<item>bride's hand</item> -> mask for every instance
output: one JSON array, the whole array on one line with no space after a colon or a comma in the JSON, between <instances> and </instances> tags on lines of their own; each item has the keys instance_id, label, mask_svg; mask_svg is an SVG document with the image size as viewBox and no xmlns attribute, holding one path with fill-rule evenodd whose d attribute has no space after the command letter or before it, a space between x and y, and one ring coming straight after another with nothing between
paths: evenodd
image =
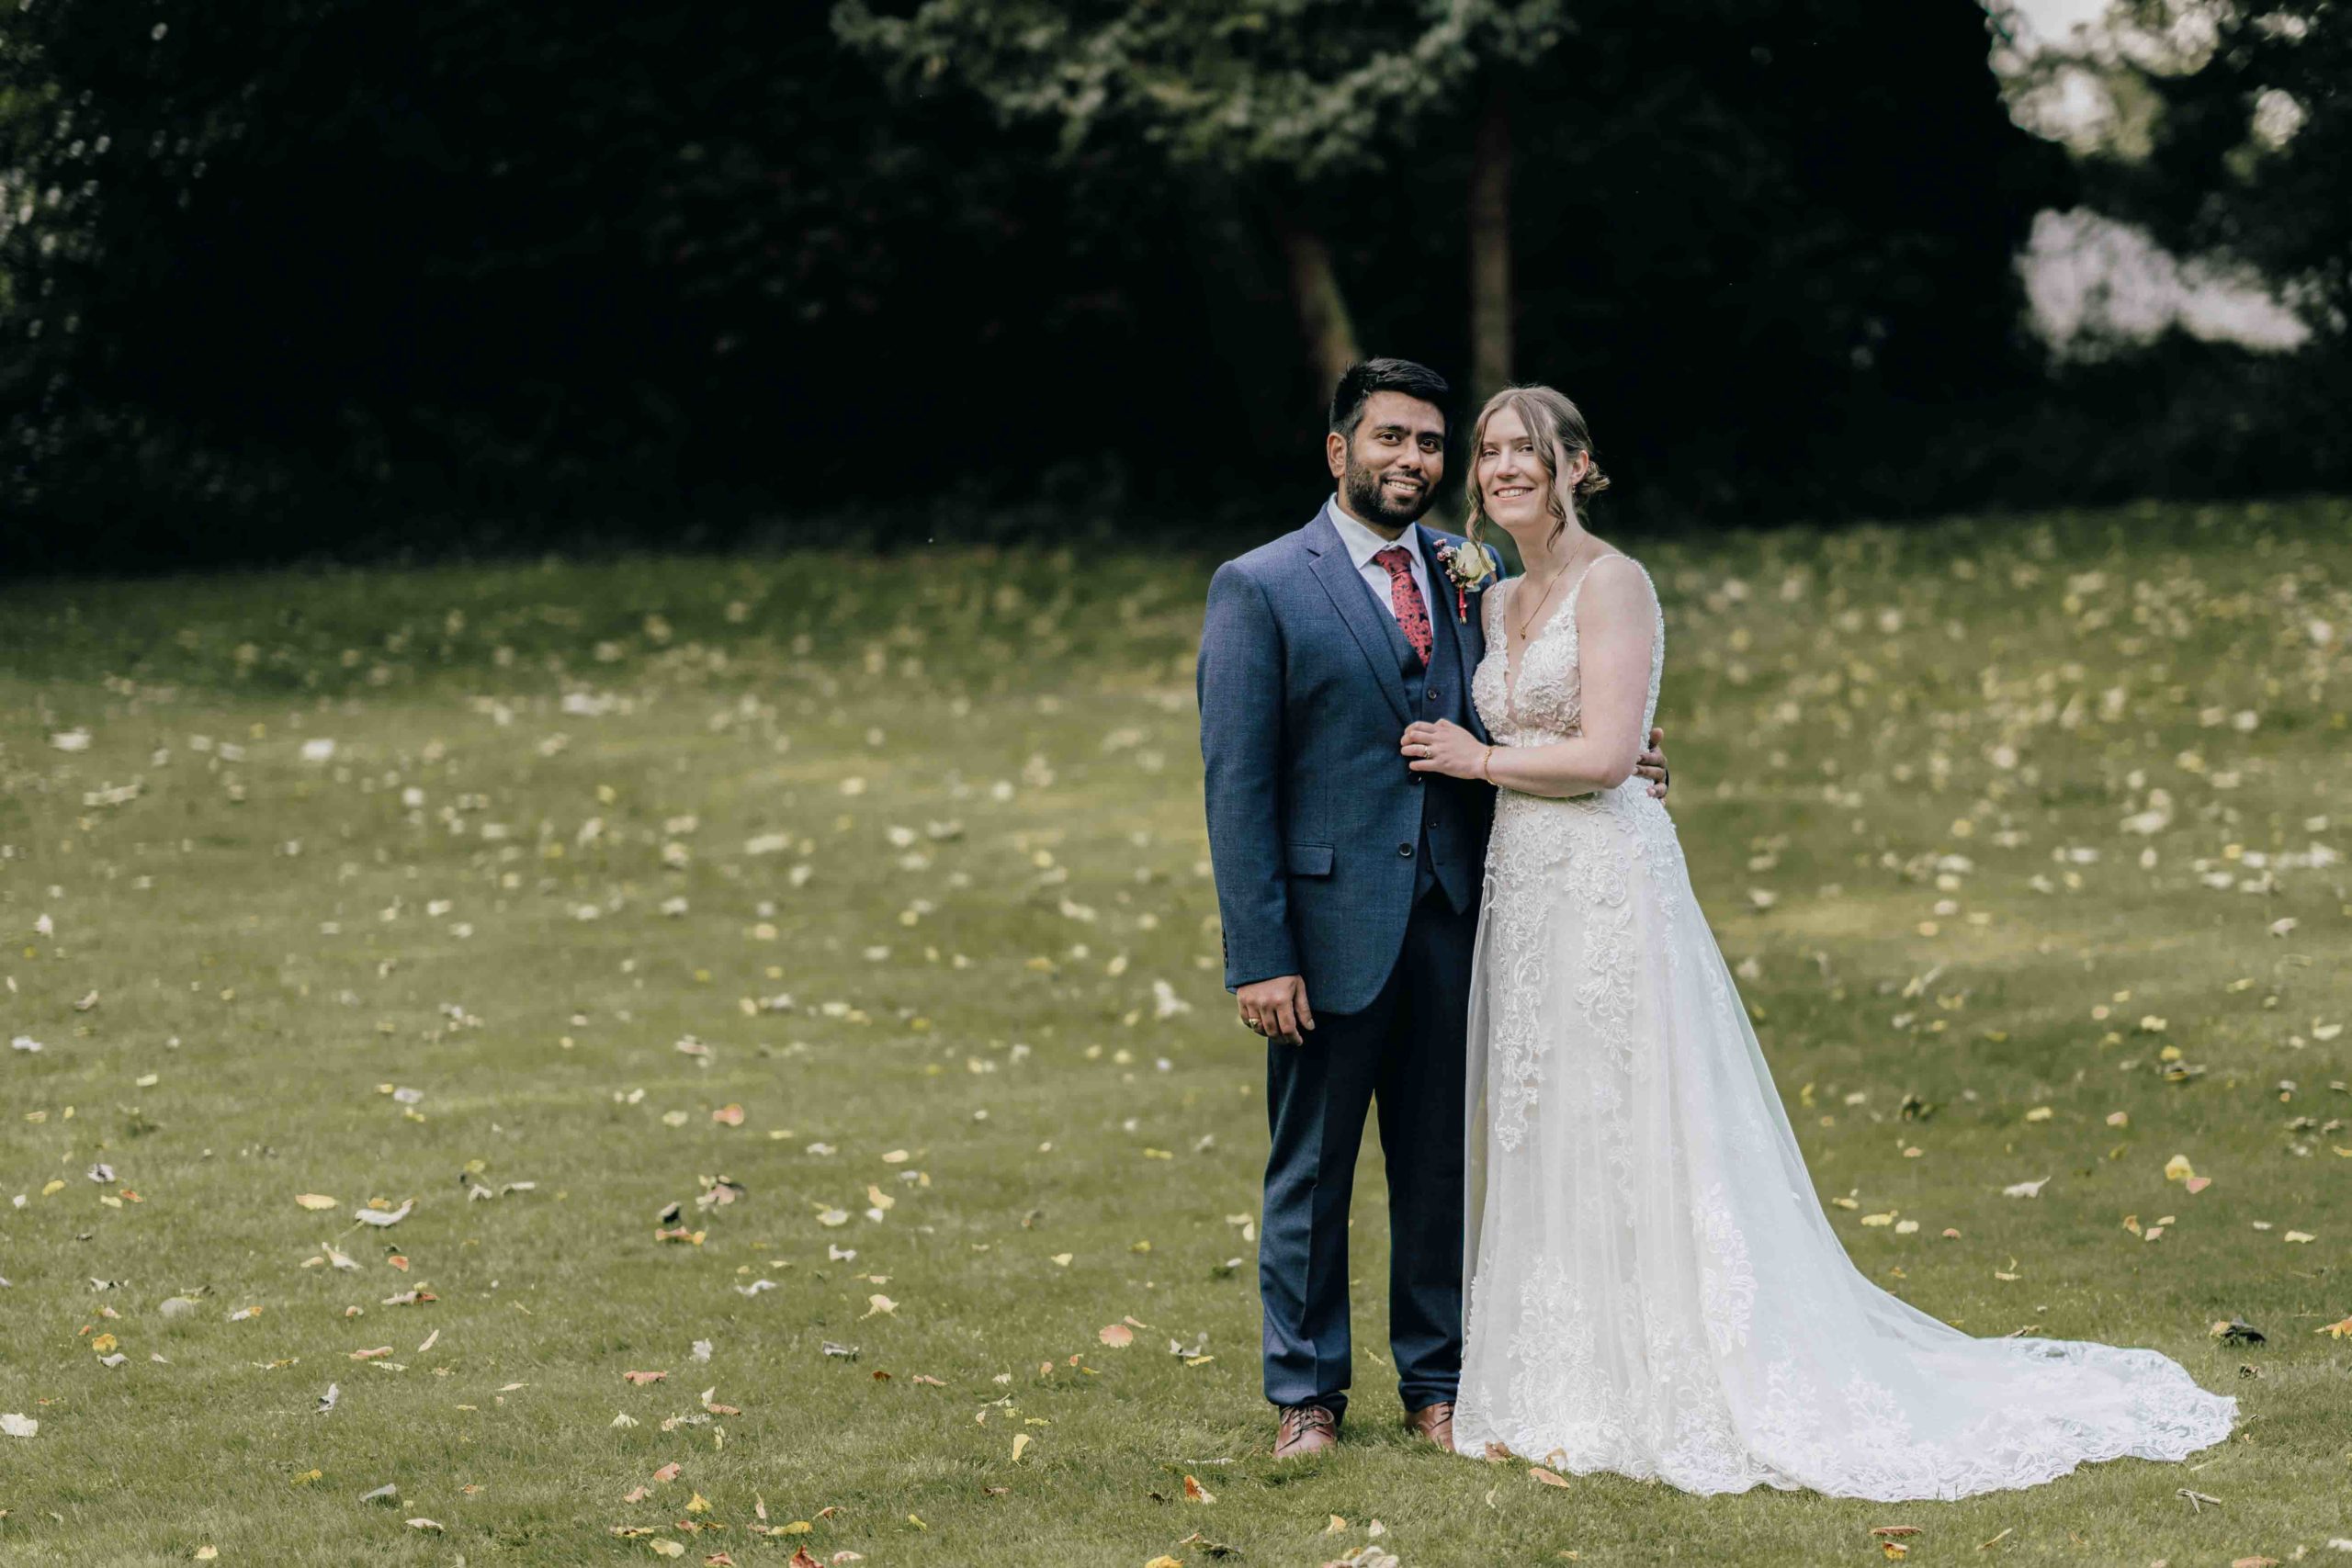
<instances>
[{"instance_id":1,"label":"bride's hand","mask_svg":"<svg viewBox=\"0 0 2352 1568\"><path fill-rule=\"evenodd\" d=\"M1464 779L1480 778L1487 755L1492 750L1464 728L1443 719L1434 722L1416 722L1405 728L1399 748L1411 772L1434 773Z\"/></svg>"}]
</instances>

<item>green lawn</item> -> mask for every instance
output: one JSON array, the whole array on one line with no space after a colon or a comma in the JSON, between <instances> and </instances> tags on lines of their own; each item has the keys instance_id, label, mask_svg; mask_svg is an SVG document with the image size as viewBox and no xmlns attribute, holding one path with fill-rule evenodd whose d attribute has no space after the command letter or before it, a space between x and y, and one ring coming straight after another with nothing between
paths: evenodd
<instances>
[{"instance_id":1,"label":"green lawn","mask_svg":"<svg viewBox=\"0 0 2352 1568\"><path fill-rule=\"evenodd\" d=\"M2157 1346L2244 1403L2239 1436L2181 1468L2122 1461L2022 1494L1889 1507L1769 1493L1702 1500L1606 1476L1559 1487L1406 1443L1384 1360L1385 1212L1374 1154L1359 1191L1359 1399L1336 1457L1277 1468L1259 1389L1254 1254L1265 1049L1229 1019L1201 820L1191 668L1207 560L1056 554L701 559L48 586L0 592L0 1409L40 1424L0 1443L0 1563L465 1563L865 1561L874 1566L1184 1563L1307 1568L1367 1548L1435 1564L1879 1562L1872 1526L1912 1524L1911 1562L2216 1564L2312 1554L2352 1531L2352 1340L2318 1332L2352 1315L2352 999L2346 710L2352 701L2352 505L2319 502L1755 534L1645 548L1667 603L1673 812L1823 1190L1860 1266L1920 1307L1970 1328ZM2269 1337L2247 1348L2208 1334L2236 1315Z\"/></svg>"}]
</instances>

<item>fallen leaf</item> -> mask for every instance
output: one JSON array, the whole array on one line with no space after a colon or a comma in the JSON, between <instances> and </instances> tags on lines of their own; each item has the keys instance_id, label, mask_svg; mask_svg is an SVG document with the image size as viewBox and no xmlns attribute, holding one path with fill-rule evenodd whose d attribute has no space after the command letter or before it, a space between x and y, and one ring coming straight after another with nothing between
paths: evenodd
<instances>
[{"instance_id":1,"label":"fallen leaf","mask_svg":"<svg viewBox=\"0 0 2352 1568\"><path fill-rule=\"evenodd\" d=\"M1530 1479L1544 1484L1557 1487L1567 1487L1571 1483L1559 1474L1543 1466L1532 1466L1528 1472Z\"/></svg>"},{"instance_id":2,"label":"fallen leaf","mask_svg":"<svg viewBox=\"0 0 2352 1568\"><path fill-rule=\"evenodd\" d=\"M297 1194L294 1201L304 1209L317 1211L331 1209L338 1206L339 1201L332 1196L316 1193Z\"/></svg>"},{"instance_id":3,"label":"fallen leaf","mask_svg":"<svg viewBox=\"0 0 2352 1568\"><path fill-rule=\"evenodd\" d=\"M1183 1476L1183 1496L1188 1503L1211 1504L1216 1501L1215 1495L1207 1491L1193 1476L1188 1473Z\"/></svg>"},{"instance_id":4,"label":"fallen leaf","mask_svg":"<svg viewBox=\"0 0 2352 1568\"><path fill-rule=\"evenodd\" d=\"M622 1375L626 1381L633 1384L641 1386L667 1380L667 1371L625 1371Z\"/></svg>"}]
</instances>

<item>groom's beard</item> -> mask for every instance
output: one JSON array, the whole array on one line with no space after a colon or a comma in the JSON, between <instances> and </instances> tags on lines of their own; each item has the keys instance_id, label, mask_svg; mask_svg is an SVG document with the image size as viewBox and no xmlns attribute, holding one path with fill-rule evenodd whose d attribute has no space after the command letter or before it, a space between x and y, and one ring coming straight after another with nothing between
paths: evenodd
<instances>
[{"instance_id":1,"label":"groom's beard","mask_svg":"<svg viewBox=\"0 0 2352 1568\"><path fill-rule=\"evenodd\" d=\"M1434 502L1434 488L1424 479L1418 493L1409 502L1391 501L1382 483L1385 470L1350 464L1342 479L1343 494L1350 512L1364 521L1399 528L1417 521Z\"/></svg>"}]
</instances>

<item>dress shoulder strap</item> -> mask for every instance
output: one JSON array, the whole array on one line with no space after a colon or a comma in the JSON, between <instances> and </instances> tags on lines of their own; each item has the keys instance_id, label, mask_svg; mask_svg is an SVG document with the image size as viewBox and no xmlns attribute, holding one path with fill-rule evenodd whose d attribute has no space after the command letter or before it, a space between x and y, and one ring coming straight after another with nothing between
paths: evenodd
<instances>
[{"instance_id":1,"label":"dress shoulder strap","mask_svg":"<svg viewBox=\"0 0 2352 1568\"><path fill-rule=\"evenodd\" d=\"M1597 569L1612 560L1627 561L1647 581L1647 571L1633 558L1619 551L1609 551L1598 557L1586 567L1571 588L1566 603L1572 604L1577 602L1586 582Z\"/></svg>"}]
</instances>

